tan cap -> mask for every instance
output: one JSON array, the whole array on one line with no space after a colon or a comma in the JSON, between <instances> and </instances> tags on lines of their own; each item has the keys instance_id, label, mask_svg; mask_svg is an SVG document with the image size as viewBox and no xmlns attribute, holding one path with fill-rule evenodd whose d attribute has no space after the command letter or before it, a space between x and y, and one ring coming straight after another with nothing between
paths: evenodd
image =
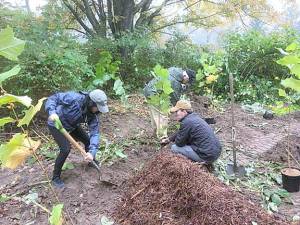
<instances>
[{"instance_id":1,"label":"tan cap","mask_svg":"<svg viewBox=\"0 0 300 225\"><path fill-rule=\"evenodd\" d=\"M173 106L170 110L172 113L177 111L181 109L187 110L191 110L192 108L190 102L186 100L179 100L174 107Z\"/></svg>"}]
</instances>

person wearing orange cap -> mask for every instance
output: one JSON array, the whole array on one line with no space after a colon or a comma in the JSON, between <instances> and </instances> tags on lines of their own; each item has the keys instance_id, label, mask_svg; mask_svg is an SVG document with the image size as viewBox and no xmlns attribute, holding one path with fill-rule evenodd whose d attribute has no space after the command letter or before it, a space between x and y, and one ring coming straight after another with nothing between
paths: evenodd
<instances>
[{"instance_id":1,"label":"person wearing orange cap","mask_svg":"<svg viewBox=\"0 0 300 225\"><path fill-rule=\"evenodd\" d=\"M171 108L171 113L175 114L175 119L180 122L180 127L178 131L173 135L169 137L162 139L160 143L165 144L172 142L174 143L171 147L171 151L174 153L182 154L193 161L198 162L202 162L210 164L214 161L220 156L221 152L221 145L218 139L215 135L211 127L197 114L193 112L190 102L185 100L179 100L174 107Z\"/></svg>"}]
</instances>

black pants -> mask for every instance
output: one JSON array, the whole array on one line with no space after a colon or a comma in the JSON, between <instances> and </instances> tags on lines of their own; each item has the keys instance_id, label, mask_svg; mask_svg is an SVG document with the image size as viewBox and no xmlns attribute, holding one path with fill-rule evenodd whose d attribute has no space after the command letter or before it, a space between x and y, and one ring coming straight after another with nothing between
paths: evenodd
<instances>
[{"instance_id":1,"label":"black pants","mask_svg":"<svg viewBox=\"0 0 300 225\"><path fill-rule=\"evenodd\" d=\"M70 152L70 147L71 149L70 143L60 131L54 127L50 126L48 126L49 129L51 134L58 145L60 149L60 151L56 159L53 174L53 179L57 177L60 177L63 165ZM90 142L88 134L84 131L82 127L79 126L69 134L77 141L81 142L85 145L85 149L87 153L89 148Z\"/></svg>"}]
</instances>

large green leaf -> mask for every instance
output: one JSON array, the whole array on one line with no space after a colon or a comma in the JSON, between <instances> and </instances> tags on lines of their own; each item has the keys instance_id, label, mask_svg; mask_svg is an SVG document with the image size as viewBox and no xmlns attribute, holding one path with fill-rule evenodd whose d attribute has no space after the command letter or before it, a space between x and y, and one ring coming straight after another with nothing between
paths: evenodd
<instances>
[{"instance_id":1,"label":"large green leaf","mask_svg":"<svg viewBox=\"0 0 300 225\"><path fill-rule=\"evenodd\" d=\"M280 89L278 89L278 93L280 97L286 97L287 95L285 91L286 90Z\"/></svg>"},{"instance_id":2,"label":"large green leaf","mask_svg":"<svg viewBox=\"0 0 300 225\"><path fill-rule=\"evenodd\" d=\"M10 154L22 145L26 136L25 134L17 133L11 138L9 142L0 146L0 160L2 164L6 164L10 156Z\"/></svg>"},{"instance_id":3,"label":"large green leaf","mask_svg":"<svg viewBox=\"0 0 300 225\"><path fill-rule=\"evenodd\" d=\"M295 74L300 80L300 64L296 64L294 65L290 68L290 72L293 74Z\"/></svg>"},{"instance_id":4,"label":"large green leaf","mask_svg":"<svg viewBox=\"0 0 300 225\"><path fill-rule=\"evenodd\" d=\"M274 202L278 207L281 203L281 199L280 196L274 193L271 197L272 202Z\"/></svg>"},{"instance_id":5,"label":"large green leaf","mask_svg":"<svg viewBox=\"0 0 300 225\"><path fill-rule=\"evenodd\" d=\"M0 96L0 106L4 105L5 104L18 102L21 103L27 107L29 107L31 104L32 99L30 97L26 96L17 96L9 94L5 94L5 95Z\"/></svg>"},{"instance_id":6,"label":"large green leaf","mask_svg":"<svg viewBox=\"0 0 300 225\"><path fill-rule=\"evenodd\" d=\"M172 87L171 86L170 82L166 82L163 86L163 89L164 93L168 95L172 93L173 91Z\"/></svg>"},{"instance_id":7,"label":"large green leaf","mask_svg":"<svg viewBox=\"0 0 300 225\"><path fill-rule=\"evenodd\" d=\"M58 204L54 206L52 210L51 215L49 219L50 224L53 225L62 225L63 220L62 218L62 214L63 204Z\"/></svg>"},{"instance_id":8,"label":"large green leaf","mask_svg":"<svg viewBox=\"0 0 300 225\"><path fill-rule=\"evenodd\" d=\"M39 100L36 106L30 106L30 108L25 112L25 116L19 121L18 126L18 127L22 126L26 124L28 126L30 122L37 112L40 111L40 110L42 106L43 102L46 98L43 98Z\"/></svg>"},{"instance_id":9,"label":"large green leaf","mask_svg":"<svg viewBox=\"0 0 300 225\"><path fill-rule=\"evenodd\" d=\"M288 47L287 45L286 51L293 51L299 48L299 44L295 42L291 43Z\"/></svg>"},{"instance_id":10,"label":"large green leaf","mask_svg":"<svg viewBox=\"0 0 300 225\"><path fill-rule=\"evenodd\" d=\"M278 211L278 207L277 206L274 202L270 202L269 204L268 202L268 207L271 211L276 212Z\"/></svg>"},{"instance_id":11,"label":"large green leaf","mask_svg":"<svg viewBox=\"0 0 300 225\"><path fill-rule=\"evenodd\" d=\"M22 68L18 65L17 65L10 70L6 72L0 74L0 86L2 82L7 79L17 74L18 74L21 69Z\"/></svg>"},{"instance_id":12,"label":"large green leaf","mask_svg":"<svg viewBox=\"0 0 300 225\"><path fill-rule=\"evenodd\" d=\"M283 65L287 66L295 64L300 63L300 58L298 56L292 55L288 55L286 56L285 56L277 61L277 63Z\"/></svg>"},{"instance_id":13,"label":"large green leaf","mask_svg":"<svg viewBox=\"0 0 300 225\"><path fill-rule=\"evenodd\" d=\"M162 79L168 79L169 74L168 70L163 68L159 65L156 65L154 69L154 73Z\"/></svg>"},{"instance_id":14,"label":"large green leaf","mask_svg":"<svg viewBox=\"0 0 300 225\"><path fill-rule=\"evenodd\" d=\"M117 95L123 95L125 94L125 90L123 86L123 82L118 78L114 83L113 91L114 90L116 94Z\"/></svg>"},{"instance_id":15,"label":"large green leaf","mask_svg":"<svg viewBox=\"0 0 300 225\"><path fill-rule=\"evenodd\" d=\"M14 37L14 33L12 28L8 27L0 31L0 55L1 55L11 60L17 61L18 59L17 57L21 54L24 48L25 44L25 42L21 40Z\"/></svg>"},{"instance_id":16,"label":"large green leaf","mask_svg":"<svg viewBox=\"0 0 300 225\"><path fill-rule=\"evenodd\" d=\"M13 118L9 117L3 117L5 118L0 118L0 127L1 127L8 123L15 122L15 120Z\"/></svg>"},{"instance_id":17,"label":"large green leaf","mask_svg":"<svg viewBox=\"0 0 300 225\"><path fill-rule=\"evenodd\" d=\"M284 189L279 189L278 191L277 189L276 195L277 193L280 197L285 198L289 197L290 195L290 193Z\"/></svg>"},{"instance_id":18,"label":"large green leaf","mask_svg":"<svg viewBox=\"0 0 300 225\"><path fill-rule=\"evenodd\" d=\"M300 80L299 80L292 78L288 78L286 79L281 81L281 83L284 87L293 89L294 90L297 92L300 92Z\"/></svg>"}]
</instances>

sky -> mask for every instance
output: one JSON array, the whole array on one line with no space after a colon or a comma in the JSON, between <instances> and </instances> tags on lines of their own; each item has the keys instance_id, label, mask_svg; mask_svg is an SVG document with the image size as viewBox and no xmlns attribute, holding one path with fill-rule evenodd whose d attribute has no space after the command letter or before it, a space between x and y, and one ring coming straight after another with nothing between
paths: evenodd
<instances>
[{"instance_id":1,"label":"sky","mask_svg":"<svg viewBox=\"0 0 300 225\"><path fill-rule=\"evenodd\" d=\"M33 11L37 11L39 7L40 7L44 6L47 2L47 0L29 0L30 9ZM12 3L14 5L25 6L25 0L5 0L8 2Z\"/></svg>"}]
</instances>

